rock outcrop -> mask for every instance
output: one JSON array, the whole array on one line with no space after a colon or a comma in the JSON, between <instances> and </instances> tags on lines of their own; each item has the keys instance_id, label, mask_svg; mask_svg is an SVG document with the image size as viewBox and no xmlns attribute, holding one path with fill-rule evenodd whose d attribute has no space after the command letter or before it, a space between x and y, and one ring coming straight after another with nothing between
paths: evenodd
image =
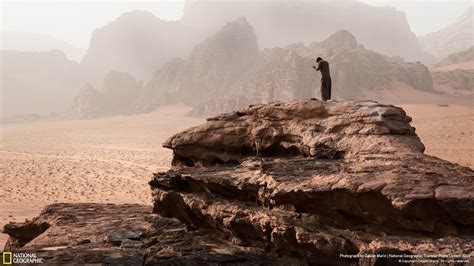
<instances>
[{"instance_id":1,"label":"rock outcrop","mask_svg":"<svg viewBox=\"0 0 474 266\"><path fill-rule=\"evenodd\" d=\"M68 112L74 117L83 118L93 118L116 115L123 115L136 113L138 109L142 110L144 107L137 108L139 97L143 92L143 88L142 84L129 74L115 71L110 71L104 78L101 89L99 90L88 84L81 88L78 94L75 98Z\"/></svg>"},{"instance_id":2,"label":"rock outcrop","mask_svg":"<svg viewBox=\"0 0 474 266\"><path fill-rule=\"evenodd\" d=\"M277 101L286 101L298 99L307 99L315 96L319 98L319 86L320 74L311 67L316 64L315 57L321 56L330 62L331 73L333 82L333 99L364 99L376 96L383 99L383 90L394 91L399 89L397 84L402 83L416 91L434 92L432 79L428 68L420 63L406 63L402 58L385 56L370 50L359 44L354 36L346 30L341 30L333 34L321 42L313 42L308 46L298 43L281 48L265 49L260 53L255 62L227 92L223 99L214 98L198 105L192 113L207 116L215 115L221 112L228 112L237 108L243 108L249 103L256 104ZM246 105L229 106L227 99L246 98L246 101L240 100L239 102ZM205 106L221 106L219 111ZM411 95L400 95L402 99L411 97ZM202 110L215 111L203 114ZM220 97L214 93L213 97ZM234 109L225 109L233 106Z\"/></svg>"},{"instance_id":3,"label":"rock outcrop","mask_svg":"<svg viewBox=\"0 0 474 266\"><path fill-rule=\"evenodd\" d=\"M151 95L155 95L159 102L165 103L182 102L190 104L200 103L210 99L222 97L228 94L229 88L241 77L243 72L247 71L254 63L259 51L257 40L252 28L245 18L240 18L235 21L227 24L218 32L195 47L186 61L176 59L168 63L155 74L155 78L151 81L149 89Z\"/></svg>"},{"instance_id":4,"label":"rock outcrop","mask_svg":"<svg viewBox=\"0 0 474 266\"><path fill-rule=\"evenodd\" d=\"M208 119L207 123L184 131L170 138L164 145L174 151L173 170L156 174L151 183L154 199L154 212L166 217L172 217L199 228L211 228L228 233L239 239L245 246L265 246L272 252L296 257L307 262L324 261L328 263L341 262L340 254L368 254L389 253L426 254L471 253L469 246L474 243L470 238L474 232L474 192L474 170L423 154L424 147L409 124L411 120L402 109L370 101L345 102L296 101L253 106L246 109ZM443 243L458 246L459 250L442 249ZM378 261L361 259L358 263L372 265Z\"/></svg>"},{"instance_id":5,"label":"rock outcrop","mask_svg":"<svg viewBox=\"0 0 474 266\"><path fill-rule=\"evenodd\" d=\"M88 74L89 79L96 82L100 80L104 75L113 70L117 71L130 73L140 79L149 79L152 73L173 57L186 55L191 46L187 40L183 25L179 22L161 20L149 12L136 10L129 12L123 14L115 20L104 26L95 30L92 35L88 49L81 63Z\"/></svg>"},{"instance_id":6,"label":"rock outcrop","mask_svg":"<svg viewBox=\"0 0 474 266\"><path fill-rule=\"evenodd\" d=\"M298 262L295 258L278 258L274 255L265 253L261 248L247 248L234 244L225 233L212 229L202 229L196 230L175 219L162 217L152 213L152 206L132 204L119 205L107 204L71 204L61 203L47 206L38 217L24 223L15 224L11 223L4 226L4 233L11 235L4 251L25 252L34 252L38 258L48 265L56 265L71 264L78 265L89 264L118 265L164 265L177 264L194 265L198 264L267 263L277 262L288 265Z\"/></svg>"},{"instance_id":7,"label":"rock outcrop","mask_svg":"<svg viewBox=\"0 0 474 266\"><path fill-rule=\"evenodd\" d=\"M474 31L472 22L473 20L473 7L471 6L455 22L436 32L430 33L425 36L419 38L421 48L426 52L435 56L438 60L447 56L450 54L458 52L470 48L473 44L472 35L473 37Z\"/></svg>"},{"instance_id":8,"label":"rock outcrop","mask_svg":"<svg viewBox=\"0 0 474 266\"><path fill-rule=\"evenodd\" d=\"M393 89L393 82L398 81L402 82L417 90L429 91L433 90L431 78L428 68L420 63L406 63L402 58L396 57L389 57L367 49L363 45L358 44L354 36L349 32L345 30L341 30L331 35L325 40L321 42L314 42L307 46L300 44L296 44L289 46L303 56L312 58L320 56L329 61L331 68L331 73L335 89L335 97L340 97L344 99L357 98L365 94L363 90L386 89Z\"/></svg>"},{"instance_id":9,"label":"rock outcrop","mask_svg":"<svg viewBox=\"0 0 474 266\"><path fill-rule=\"evenodd\" d=\"M474 225L474 170L423 154L424 147L410 124L411 118L400 108L371 101L325 102L316 101L294 101L260 105L210 118L207 123L184 131L168 139L164 146L173 149L172 170L155 174L150 182L155 206L99 204L54 204L46 207L38 217L24 223L11 223L4 226L4 232L11 235L4 250L16 252L35 252L46 264L91 264L95 263L128 265L185 264L330 265L383 265L397 263L398 259L413 260L430 254L437 257L459 255L472 256ZM468 261L467 257L458 257L459 261Z\"/></svg>"},{"instance_id":10,"label":"rock outcrop","mask_svg":"<svg viewBox=\"0 0 474 266\"><path fill-rule=\"evenodd\" d=\"M1 96L1 115L5 116L34 113L44 115L53 112L61 112L65 110L72 101L78 90L84 81L81 69L78 63L68 60L62 51L54 50L49 51L37 52L0 51L0 60L2 64L1 71L2 80L0 92Z\"/></svg>"}]
</instances>

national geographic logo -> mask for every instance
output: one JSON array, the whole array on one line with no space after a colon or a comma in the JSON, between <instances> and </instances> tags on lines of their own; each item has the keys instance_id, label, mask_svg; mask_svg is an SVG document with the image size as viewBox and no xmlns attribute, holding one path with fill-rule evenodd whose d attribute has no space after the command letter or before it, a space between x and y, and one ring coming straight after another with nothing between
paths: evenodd
<instances>
[{"instance_id":1,"label":"national geographic logo","mask_svg":"<svg viewBox=\"0 0 474 266\"><path fill-rule=\"evenodd\" d=\"M43 258L39 258L36 254L37 253L27 252L3 252L2 257L2 261L3 265L22 264L42 264L43 262Z\"/></svg>"}]
</instances>

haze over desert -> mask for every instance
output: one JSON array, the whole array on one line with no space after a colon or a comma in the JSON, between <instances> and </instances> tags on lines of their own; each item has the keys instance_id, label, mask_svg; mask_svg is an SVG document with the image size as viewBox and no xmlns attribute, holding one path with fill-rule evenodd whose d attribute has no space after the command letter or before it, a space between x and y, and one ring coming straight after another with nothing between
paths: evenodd
<instances>
[{"instance_id":1,"label":"haze over desert","mask_svg":"<svg viewBox=\"0 0 474 266\"><path fill-rule=\"evenodd\" d=\"M42 0L33 2L9 1L1 4L0 75L0 256L3 264L42 263L49 265L352 265L471 265L474 257L474 73L474 11L471 1L337 0L279 1L216 0L158 0L141 2Z\"/></svg>"},{"instance_id":2,"label":"haze over desert","mask_svg":"<svg viewBox=\"0 0 474 266\"><path fill-rule=\"evenodd\" d=\"M0 211L0 227L11 221L19 222L37 215L45 205L57 202L144 203L151 204L151 196L148 185L149 177L155 172L169 169L173 151L160 146L166 139L183 129L201 124L205 120L186 116L190 108L184 105L175 105L160 108L148 114L107 118L102 119L31 123L2 125L2 134L0 140L0 172L1 182L0 193L4 196ZM466 166L474 167L474 108L470 106L405 105L402 106L413 119L412 125L426 147L426 153ZM6 243L7 235L1 234L0 247Z\"/></svg>"}]
</instances>

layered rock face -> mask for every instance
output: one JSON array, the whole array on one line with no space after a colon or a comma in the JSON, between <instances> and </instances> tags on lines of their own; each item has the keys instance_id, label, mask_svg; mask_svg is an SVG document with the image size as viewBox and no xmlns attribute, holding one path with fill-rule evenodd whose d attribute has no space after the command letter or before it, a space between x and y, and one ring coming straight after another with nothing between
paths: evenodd
<instances>
[{"instance_id":1,"label":"layered rock face","mask_svg":"<svg viewBox=\"0 0 474 266\"><path fill-rule=\"evenodd\" d=\"M392 83L396 81L402 82L417 90L432 91L433 87L430 74L428 68L420 63L405 63L403 59L398 57L389 57L367 49L362 45L360 45L352 34L345 30L334 33L322 42L314 42L307 46L300 44L296 44L289 46L303 56L313 58L317 56L321 56L330 63L332 78L334 82L334 92L336 97L349 98L357 98L361 95L363 90L384 89L394 89Z\"/></svg>"},{"instance_id":2,"label":"layered rock face","mask_svg":"<svg viewBox=\"0 0 474 266\"><path fill-rule=\"evenodd\" d=\"M53 112L63 112L72 101L79 88L84 80L79 64L68 60L63 52L56 50L41 52L0 51L0 61L2 62L1 73L2 78L1 85L1 112L2 116L6 116L20 114L35 113L44 115Z\"/></svg>"},{"instance_id":3,"label":"layered rock face","mask_svg":"<svg viewBox=\"0 0 474 266\"><path fill-rule=\"evenodd\" d=\"M207 123L184 131L170 138L164 145L174 151L173 170L156 174L151 183L154 200L154 212L166 217L172 217L199 228L210 228L228 233L239 240L240 245L262 247L274 253L294 257L305 263L341 263L340 254L372 254L387 253L428 254L470 253L474 223L473 201L474 173L472 169L454 164L423 154L424 147L410 125L411 118L400 108L368 101L332 102L310 101L295 101L253 106L243 110L210 118ZM383 261L360 259L360 265L373 265Z\"/></svg>"},{"instance_id":4,"label":"layered rock face","mask_svg":"<svg viewBox=\"0 0 474 266\"><path fill-rule=\"evenodd\" d=\"M227 94L229 89L254 62L259 52L257 40L252 28L248 23L245 18L240 18L235 21L227 24L217 33L195 47L186 61L176 59L168 63L156 73L154 78L149 85L149 94L154 96L161 103L184 102L190 104L196 104L214 98L222 97Z\"/></svg>"},{"instance_id":5,"label":"layered rock face","mask_svg":"<svg viewBox=\"0 0 474 266\"><path fill-rule=\"evenodd\" d=\"M464 12L462 16L458 18L455 22L443 29L436 32L430 33L423 37L419 38L420 45L424 51L435 56L438 60L447 56L450 54L465 50L469 48L473 45L472 38L474 31L472 22L473 20L473 9L472 6Z\"/></svg>"},{"instance_id":6,"label":"layered rock face","mask_svg":"<svg viewBox=\"0 0 474 266\"><path fill-rule=\"evenodd\" d=\"M4 250L16 252L34 252L46 265L62 265L67 264L82 265L86 264L119 265L186 265L207 264L218 265L222 264L275 263L282 265L295 265L298 261L292 257L278 258L271 254L265 254L263 250L258 248L245 248L232 243L226 234L220 231L212 229L204 229L196 230L175 219L162 217L152 213L152 206L132 204L117 205L109 204L94 204L90 203L72 204L61 203L47 206L39 216L25 223L12 223L5 225L4 232L10 236Z\"/></svg>"},{"instance_id":7,"label":"layered rock face","mask_svg":"<svg viewBox=\"0 0 474 266\"><path fill-rule=\"evenodd\" d=\"M255 62L227 92L221 99L215 98L200 104L193 110L192 115L208 116L244 107L249 103L256 104L277 101L285 101L299 99L307 99L315 96L319 98L320 74L311 67L316 64L315 59L319 55L330 62L331 73L333 84L332 94L334 99L364 99L376 96L383 98L382 91L387 90L398 90L397 83L403 83L415 90L434 92L432 79L428 68L420 63L405 63L403 59L398 57L388 57L366 49L358 43L354 36L346 30L342 30L333 34L321 42L313 42L308 46L298 43L281 48L266 49L260 53ZM245 104L238 106L227 104L233 102ZM242 100L235 102L234 98L246 98L246 101ZM221 106L218 110L205 106ZM410 96L401 94L401 98Z\"/></svg>"},{"instance_id":8,"label":"layered rock face","mask_svg":"<svg viewBox=\"0 0 474 266\"><path fill-rule=\"evenodd\" d=\"M4 230L10 237L4 251L34 252L48 264L84 264L143 265L171 264L308 265L391 265L400 259L383 257L387 254L399 255L406 259L416 255L453 255L472 254L474 227L474 170L423 154L424 147L410 125L411 118L400 108L371 101L325 102L316 101L294 101L260 105L210 118L207 123L184 131L168 139L164 146L173 149L172 170L155 174L150 182L155 206L99 204L54 204L46 207L39 216L29 221L4 225Z\"/></svg>"}]
</instances>

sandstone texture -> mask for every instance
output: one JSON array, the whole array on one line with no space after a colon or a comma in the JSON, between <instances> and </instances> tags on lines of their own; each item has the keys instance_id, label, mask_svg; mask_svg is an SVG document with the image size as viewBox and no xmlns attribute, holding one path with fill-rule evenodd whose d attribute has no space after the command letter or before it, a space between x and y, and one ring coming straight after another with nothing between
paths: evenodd
<instances>
[{"instance_id":1,"label":"sandstone texture","mask_svg":"<svg viewBox=\"0 0 474 266\"><path fill-rule=\"evenodd\" d=\"M48 265L82 265L86 264L121 265L197 265L243 264L254 263L260 264L278 262L280 265L298 263L297 259L289 257L283 258L278 258L274 255L265 253L262 249L236 245L229 236L220 231L212 229L198 229L189 227L176 219L162 217L152 213L152 206L129 204L122 205L85 203L77 204L60 203L47 206L38 217L21 224L10 223L4 226L4 233L11 235L3 251L24 252L33 252Z\"/></svg>"},{"instance_id":2,"label":"sandstone texture","mask_svg":"<svg viewBox=\"0 0 474 266\"><path fill-rule=\"evenodd\" d=\"M243 110L210 118L207 123L184 131L170 138L164 145L174 151L173 169L167 172L157 173L151 182L154 198L154 212L177 219L200 228L214 228L241 238L242 245L265 245L273 252L297 257L307 262L324 261L334 263L340 261L339 254L368 254L406 252L410 254L437 253L472 253L474 221L473 202L474 170L423 154L424 147L409 124L411 120L401 108L369 101L336 102L306 101L296 101L253 106ZM360 259L361 265L370 265L378 262Z\"/></svg>"},{"instance_id":3,"label":"sandstone texture","mask_svg":"<svg viewBox=\"0 0 474 266\"><path fill-rule=\"evenodd\" d=\"M154 206L99 204L54 204L46 207L38 217L24 223L9 223L3 229L10 236L5 251L33 251L50 264L79 263L166 265L225 265L396 265L399 260L382 257L387 254L411 257L425 254L473 256L474 214L474 170L424 154L424 147L410 123L411 119L401 108L372 101L327 102L306 100L261 104L211 118L204 124L184 131L168 139L163 145L173 150L172 168L168 171L156 173L150 181Z\"/></svg>"}]
</instances>

